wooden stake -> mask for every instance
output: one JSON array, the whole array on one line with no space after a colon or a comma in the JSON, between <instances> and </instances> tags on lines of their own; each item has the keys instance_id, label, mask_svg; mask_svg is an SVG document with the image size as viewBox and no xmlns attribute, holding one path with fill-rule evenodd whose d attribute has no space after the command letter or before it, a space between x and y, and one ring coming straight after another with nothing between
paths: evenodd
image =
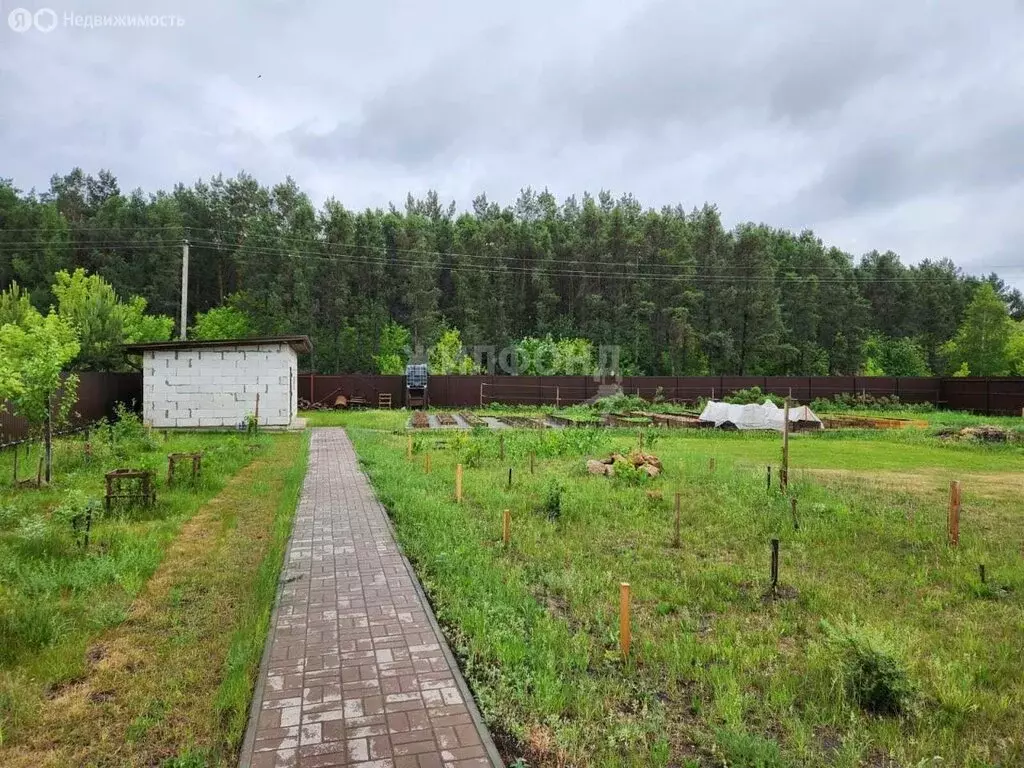
<instances>
[{"instance_id":1,"label":"wooden stake","mask_svg":"<svg viewBox=\"0 0 1024 768\"><path fill-rule=\"evenodd\" d=\"M779 576L779 547L780 543L778 539L771 539L771 566L770 570L771 588L772 594L777 591Z\"/></svg>"},{"instance_id":2,"label":"wooden stake","mask_svg":"<svg viewBox=\"0 0 1024 768\"><path fill-rule=\"evenodd\" d=\"M463 472L463 464L457 464L455 478L455 491L457 503L462 503Z\"/></svg>"},{"instance_id":3,"label":"wooden stake","mask_svg":"<svg viewBox=\"0 0 1024 768\"><path fill-rule=\"evenodd\" d=\"M797 500L795 497L791 497L790 502L792 518L793 520L794 530L799 530L799 521L797 511Z\"/></svg>"},{"instance_id":4,"label":"wooden stake","mask_svg":"<svg viewBox=\"0 0 1024 768\"><path fill-rule=\"evenodd\" d=\"M986 576L986 569L984 564L979 564L979 575L981 584L985 585L987 581Z\"/></svg>"},{"instance_id":5,"label":"wooden stake","mask_svg":"<svg viewBox=\"0 0 1024 768\"><path fill-rule=\"evenodd\" d=\"M41 488L45 456L40 456L37 473L37 489Z\"/></svg>"},{"instance_id":6,"label":"wooden stake","mask_svg":"<svg viewBox=\"0 0 1024 768\"><path fill-rule=\"evenodd\" d=\"M505 509L503 512L502 525L502 539L503 543L506 547L510 545L511 537L511 514L509 509Z\"/></svg>"},{"instance_id":7,"label":"wooden stake","mask_svg":"<svg viewBox=\"0 0 1024 768\"><path fill-rule=\"evenodd\" d=\"M681 492L677 491L674 498L674 513L674 533L673 544L675 548L679 548L681 544Z\"/></svg>"},{"instance_id":8,"label":"wooden stake","mask_svg":"<svg viewBox=\"0 0 1024 768\"><path fill-rule=\"evenodd\" d=\"M715 457L710 457L709 460L709 470L710 472L714 472L716 468L716 461Z\"/></svg>"},{"instance_id":9,"label":"wooden stake","mask_svg":"<svg viewBox=\"0 0 1024 768\"><path fill-rule=\"evenodd\" d=\"M479 389L479 406L483 408L483 399L484 397L483 392L484 388L484 384L481 382Z\"/></svg>"},{"instance_id":10,"label":"wooden stake","mask_svg":"<svg viewBox=\"0 0 1024 768\"><path fill-rule=\"evenodd\" d=\"M959 543L961 496L961 488L960 481L951 481L948 514L948 541L950 546L954 547L958 547Z\"/></svg>"},{"instance_id":11,"label":"wooden stake","mask_svg":"<svg viewBox=\"0 0 1024 768\"><path fill-rule=\"evenodd\" d=\"M623 660L629 657L631 642L630 599L631 588L629 583L620 583L620 599L619 618L620 650Z\"/></svg>"},{"instance_id":12,"label":"wooden stake","mask_svg":"<svg viewBox=\"0 0 1024 768\"><path fill-rule=\"evenodd\" d=\"M784 420L782 438L782 464L779 475L780 489L784 495L788 489L789 448L789 440L790 424L789 420L790 412L790 405L787 397L784 408Z\"/></svg>"},{"instance_id":13,"label":"wooden stake","mask_svg":"<svg viewBox=\"0 0 1024 768\"><path fill-rule=\"evenodd\" d=\"M431 469L431 455L428 451L425 455L425 472L430 475Z\"/></svg>"},{"instance_id":14,"label":"wooden stake","mask_svg":"<svg viewBox=\"0 0 1024 768\"><path fill-rule=\"evenodd\" d=\"M530 456L530 472L532 476L535 472L535 453L531 451Z\"/></svg>"}]
</instances>

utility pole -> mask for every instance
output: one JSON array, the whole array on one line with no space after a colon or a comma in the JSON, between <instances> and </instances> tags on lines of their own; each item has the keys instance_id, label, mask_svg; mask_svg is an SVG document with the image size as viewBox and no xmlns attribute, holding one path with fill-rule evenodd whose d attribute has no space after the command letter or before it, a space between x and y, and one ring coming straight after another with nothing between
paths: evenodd
<instances>
[{"instance_id":1,"label":"utility pole","mask_svg":"<svg viewBox=\"0 0 1024 768\"><path fill-rule=\"evenodd\" d=\"M182 242L182 266L181 289L180 324L180 333L179 337L182 341L186 340L187 326L188 275L189 263L189 242L186 236Z\"/></svg>"}]
</instances>

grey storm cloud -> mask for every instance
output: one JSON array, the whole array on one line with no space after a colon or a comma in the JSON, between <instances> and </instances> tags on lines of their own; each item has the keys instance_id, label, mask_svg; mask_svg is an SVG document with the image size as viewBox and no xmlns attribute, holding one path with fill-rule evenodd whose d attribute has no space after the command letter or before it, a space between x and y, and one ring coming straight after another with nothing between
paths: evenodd
<instances>
[{"instance_id":1,"label":"grey storm cloud","mask_svg":"<svg viewBox=\"0 0 1024 768\"><path fill-rule=\"evenodd\" d=\"M318 201L333 195L350 207L377 206L431 189L465 207L477 193L510 203L522 187L548 188L560 196L604 189L633 194L647 205L717 203L728 222L753 220L796 229L812 228L827 241L857 254L873 248L895 250L909 261L947 256L974 273L995 270L1024 286L1024 260L1017 244L1024 240L1024 118L1023 2L1004 0L975 4L928 0L894 3L875 0L588 1L430 4L406 0L348 4L330 1L76 0L68 6L45 0L59 14L171 14L184 25L167 29L73 28L16 33L3 24L15 4L0 0L0 173L24 188L46 188L50 174L74 167L112 169L125 188L159 189L219 173L249 172L268 184L289 174ZM37 10L36 0L18 0L16 5Z\"/></svg>"}]
</instances>

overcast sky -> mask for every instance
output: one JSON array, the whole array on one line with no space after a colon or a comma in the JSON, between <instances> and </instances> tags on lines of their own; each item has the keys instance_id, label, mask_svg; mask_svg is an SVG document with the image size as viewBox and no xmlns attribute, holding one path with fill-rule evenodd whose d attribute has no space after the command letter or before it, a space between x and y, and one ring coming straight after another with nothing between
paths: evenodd
<instances>
[{"instance_id":1,"label":"overcast sky","mask_svg":"<svg viewBox=\"0 0 1024 768\"><path fill-rule=\"evenodd\" d=\"M584 191L632 192L645 205L717 203L729 225L748 219L794 229L812 228L826 241L853 252L894 249L907 261L949 257L971 272L995 271L1024 286L1024 0L888 0L668 0L651 2L526 0L511 3L405 0L76 0L72 3L0 0L0 177L11 177L20 188L46 188L54 171L112 169L124 190L168 188L176 182L246 170L267 184L291 175L318 203L331 194L350 207L379 206L432 188L465 208L478 192L509 204L523 187L548 188L560 198ZM65 25L65 15L126 14L174 15L182 26L98 29ZM16 7L57 12L54 30L16 32L5 22Z\"/></svg>"}]
</instances>

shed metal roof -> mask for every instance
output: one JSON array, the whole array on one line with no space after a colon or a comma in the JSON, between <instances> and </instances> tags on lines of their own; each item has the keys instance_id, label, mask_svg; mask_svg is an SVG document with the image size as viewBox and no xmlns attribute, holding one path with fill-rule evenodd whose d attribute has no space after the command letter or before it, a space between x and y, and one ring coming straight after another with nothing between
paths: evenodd
<instances>
[{"instance_id":1,"label":"shed metal roof","mask_svg":"<svg viewBox=\"0 0 1024 768\"><path fill-rule=\"evenodd\" d=\"M308 335L293 335L291 336L281 336L212 340L195 340L156 342L125 345L125 352L132 354L140 354L147 351L178 351L182 350L229 346L253 346L285 343L292 347L297 353L311 353L312 345Z\"/></svg>"}]
</instances>

